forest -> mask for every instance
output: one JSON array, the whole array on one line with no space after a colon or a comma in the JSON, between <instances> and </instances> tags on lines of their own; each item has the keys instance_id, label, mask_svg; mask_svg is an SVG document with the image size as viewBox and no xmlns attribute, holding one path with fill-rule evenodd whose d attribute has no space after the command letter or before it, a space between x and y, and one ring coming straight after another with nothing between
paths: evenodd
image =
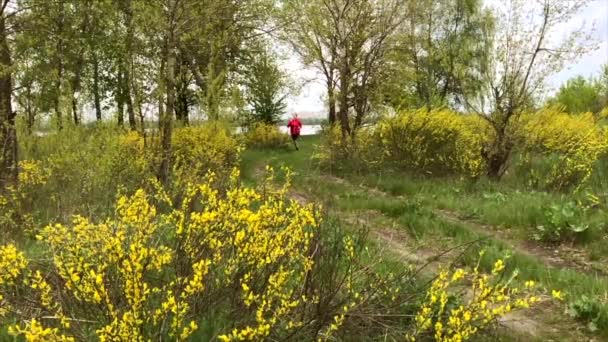
<instances>
[{"instance_id":1,"label":"forest","mask_svg":"<svg viewBox=\"0 0 608 342\"><path fill-rule=\"evenodd\" d=\"M598 341L608 339L608 54L603 28L579 19L591 9L608 11L603 1L583 0L0 0L0 341ZM322 127L313 135L286 134L284 127L300 109L291 100L311 81L323 89L324 118L305 118L303 123ZM594 74L574 76L553 89L555 76L599 51L606 57L602 65L593 65ZM295 73L285 66L296 59L301 70ZM304 71L315 71L315 80L306 79Z\"/></svg>"}]
</instances>

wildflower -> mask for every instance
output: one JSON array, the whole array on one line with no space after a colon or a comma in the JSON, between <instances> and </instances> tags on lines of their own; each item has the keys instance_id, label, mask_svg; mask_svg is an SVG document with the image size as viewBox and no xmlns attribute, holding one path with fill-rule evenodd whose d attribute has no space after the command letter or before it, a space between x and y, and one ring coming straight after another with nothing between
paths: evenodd
<instances>
[{"instance_id":1,"label":"wildflower","mask_svg":"<svg viewBox=\"0 0 608 342\"><path fill-rule=\"evenodd\" d=\"M559 300L563 300L564 298L562 292L558 290L552 290L552 297L555 299Z\"/></svg>"}]
</instances>

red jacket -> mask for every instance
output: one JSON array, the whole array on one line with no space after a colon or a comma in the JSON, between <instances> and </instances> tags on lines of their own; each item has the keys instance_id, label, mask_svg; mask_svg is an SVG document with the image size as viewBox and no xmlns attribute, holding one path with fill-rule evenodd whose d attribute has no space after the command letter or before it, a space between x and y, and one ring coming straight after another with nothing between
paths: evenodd
<instances>
[{"instance_id":1,"label":"red jacket","mask_svg":"<svg viewBox=\"0 0 608 342\"><path fill-rule=\"evenodd\" d=\"M302 127L302 125L301 121L297 118L292 118L294 119L290 120L287 126L290 130L291 135L299 135Z\"/></svg>"}]
</instances>

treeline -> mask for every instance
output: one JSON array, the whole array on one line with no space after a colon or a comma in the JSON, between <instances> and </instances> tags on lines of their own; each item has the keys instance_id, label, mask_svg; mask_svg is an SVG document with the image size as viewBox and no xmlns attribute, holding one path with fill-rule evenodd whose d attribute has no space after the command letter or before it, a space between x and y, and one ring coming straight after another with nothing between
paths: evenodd
<instances>
[{"instance_id":1,"label":"treeline","mask_svg":"<svg viewBox=\"0 0 608 342\"><path fill-rule=\"evenodd\" d=\"M520 0L512 0L486 8L481 0L408 1L404 0L379 1L320 0L303 2L293 1L287 6L294 13L301 13L287 35L295 49L304 60L317 67L325 77L328 97L328 121L339 125L345 142L347 136L354 137L364 123L383 113L420 108L446 108L478 116L489 124L491 138L478 152L484 158L485 173L492 178L500 178L506 170L515 142L514 127L521 116L542 106L542 98L546 93L546 78L595 47L592 35L583 29L557 34L561 24L573 18L589 1L564 2L548 0L533 4ZM605 106L608 97L604 86L603 95L597 96L593 109Z\"/></svg>"},{"instance_id":2,"label":"treeline","mask_svg":"<svg viewBox=\"0 0 608 342\"><path fill-rule=\"evenodd\" d=\"M568 2L549 0L533 5L523 0L514 0L486 9L482 0L387 0L383 1L323 0L300 1L292 0L122 0L76 0L54 1L32 0L3 0L0 15L0 61L5 67L0 80L0 139L2 146L0 177L1 182L16 179L18 158L15 122L21 118L30 134L42 115L50 116L57 130L61 130L68 121L79 126L86 111L94 112L98 122L105 119L142 132L145 121L157 116L164 163L158 175L166 181L171 160L171 130L175 121L187 126L193 108L210 120L227 119L247 124L252 121L277 123L285 111L290 82L279 66L276 46L288 44L305 64L319 69L327 89L328 123L340 125L343 137L352 136L368 121L389 110L444 107L479 115L492 126L495 138L484 150L488 176L499 177L503 172L512 148L508 132L513 122L523 113L538 106L548 76L595 47L586 31L571 31L557 39L555 35L560 23L568 21L590 1ZM605 88L593 106L600 109L606 101Z\"/></svg>"},{"instance_id":3,"label":"treeline","mask_svg":"<svg viewBox=\"0 0 608 342\"><path fill-rule=\"evenodd\" d=\"M77 0L57 1L35 0L3 0L0 5L0 62L4 66L0 81L0 151L0 184L17 178L17 141L16 124L22 119L26 128L24 134L32 133L37 122L44 118L51 118L54 130L61 130L68 123L81 126L86 112L94 112L97 121L103 120L143 132L146 120L158 118L165 162L158 174L166 180L171 150L171 131L175 120L187 125L192 109L197 108L212 120L244 112L244 108L256 108L265 105L267 88L255 88L268 83L263 79L277 74L278 68L268 37L276 31L277 3L267 0L226 1L160 0Z\"/></svg>"}]
</instances>

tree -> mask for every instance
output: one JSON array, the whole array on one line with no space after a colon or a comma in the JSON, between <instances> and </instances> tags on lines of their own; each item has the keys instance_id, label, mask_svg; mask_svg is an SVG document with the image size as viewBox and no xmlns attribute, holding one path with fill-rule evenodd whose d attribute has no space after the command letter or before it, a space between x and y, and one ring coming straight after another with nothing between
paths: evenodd
<instances>
[{"instance_id":1,"label":"tree","mask_svg":"<svg viewBox=\"0 0 608 342\"><path fill-rule=\"evenodd\" d=\"M2 0L0 10L0 67L2 71L0 74L0 187L17 181L17 138L15 124L15 114L12 109L12 66L11 51L9 45L9 28L7 22L11 13L10 0Z\"/></svg>"},{"instance_id":2,"label":"tree","mask_svg":"<svg viewBox=\"0 0 608 342\"><path fill-rule=\"evenodd\" d=\"M392 36L403 21L405 0L368 1L338 0L316 0L299 7L296 1L285 8L291 9L289 18L295 18L299 15L304 19L296 20L289 33L295 35L291 42L308 63L314 63L322 70L326 80L330 105L329 119L332 120L334 102L335 98L338 109L336 117L340 124L344 136L355 133L371 109L373 95L376 91L385 66L385 59L392 46ZM334 88L338 90L338 94L334 98ZM354 118L351 118L351 108L354 112ZM301 34L293 33L301 29Z\"/></svg>"},{"instance_id":3,"label":"tree","mask_svg":"<svg viewBox=\"0 0 608 342\"><path fill-rule=\"evenodd\" d=\"M572 31L563 39L551 39L557 25L568 22L589 0L568 1L554 0L540 0L534 3L523 0L510 0L495 7L495 17L500 19L497 23L495 32L490 36L477 38L490 41L493 45L489 59L488 68L482 70L478 81L463 77L458 80L459 86L463 87L465 94L464 98L467 109L479 115L489 123L493 130L494 136L490 144L483 149L482 154L487 163L487 175L498 180L506 170L513 146L513 124L522 113L529 108L535 96L541 92L549 75L561 69L565 63L576 58L593 46L590 42L590 36L581 30Z\"/></svg>"},{"instance_id":4,"label":"tree","mask_svg":"<svg viewBox=\"0 0 608 342\"><path fill-rule=\"evenodd\" d=\"M275 30L270 20L275 10L275 0L242 0L236 1L212 0L210 1L193 1L189 14L193 21L187 32L178 41L179 54L185 65L189 66L192 79L197 88L201 106L205 108L208 118L214 120L219 119L220 113L219 107L224 97L228 97L230 93L227 89L230 83L234 83L232 79L242 71L241 65L246 63L248 42L254 40Z\"/></svg>"},{"instance_id":5,"label":"tree","mask_svg":"<svg viewBox=\"0 0 608 342\"><path fill-rule=\"evenodd\" d=\"M322 73L326 87L328 106L328 122L332 125L336 122L337 114L336 92L337 82L336 60L337 56L337 38L332 29L331 23L320 1L287 1L285 5L282 18L284 27L282 39L288 42L302 59L305 65L314 66Z\"/></svg>"},{"instance_id":6,"label":"tree","mask_svg":"<svg viewBox=\"0 0 608 342\"><path fill-rule=\"evenodd\" d=\"M275 60L272 59L266 50L254 55L251 61L245 83L247 93L246 97L248 103L251 107L253 120L257 122L262 122L268 124L275 124L280 121L287 107L286 100L288 94L286 87L286 76L279 68Z\"/></svg>"},{"instance_id":7,"label":"tree","mask_svg":"<svg viewBox=\"0 0 608 342\"><path fill-rule=\"evenodd\" d=\"M432 107L448 105L456 107L462 103L463 90L457 80L467 78L469 86L479 80L479 76L487 66L488 50L490 46L487 41L478 37L487 37L492 30L494 20L490 11L482 9L482 0L417 0L408 2L407 8L408 14L403 25L399 28L396 36L395 49L390 52L388 67L390 71L383 85L383 93L386 101L396 108L409 108Z\"/></svg>"},{"instance_id":8,"label":"tree","mask_svg":"<svg viewBox=\"0 0 608 342\"><path fill-rule=\"evenodd\" d=\"M563 85L560 88L554 99L550 100L550 103L557 103L565 106L566 111L573 114L588 112L598 113L602 109L601 96L601 86L599 80L590 79L588 80L581 76L577 76L569 80Z\"/></svg>"}]
</instances>

